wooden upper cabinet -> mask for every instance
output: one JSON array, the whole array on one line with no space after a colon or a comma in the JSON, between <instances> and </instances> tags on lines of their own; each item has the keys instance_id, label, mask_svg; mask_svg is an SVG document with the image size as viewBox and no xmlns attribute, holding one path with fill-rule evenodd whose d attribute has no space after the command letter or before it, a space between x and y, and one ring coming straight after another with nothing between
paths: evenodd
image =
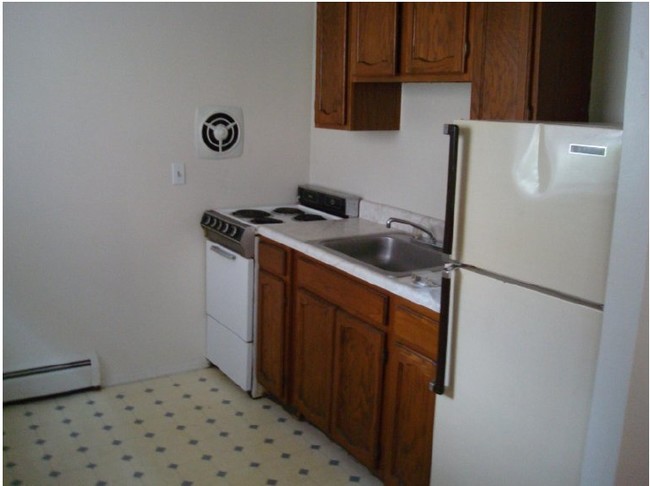
<instances>
[{"instance_id":1,"label":"wooden upper cabinet","mask_svg":"<svg viewBox=\"0 0 650 486\"><path fill-rule=\"evenodd\" d=\"M549 3L537 3L536 22L536 59L534 65L532 93L532 102L533 119L548 121L574 121L581 122L588 121L595 28L596 3Z\"/></svg>"},{"instance_id":2,"label":"wooden upper cabinet","mask_svg":"<svg viewBox=\"0 0 650 486\"><path fill-rule=\"evenodd\" d=\"M400 72L404 74L453 75L462 77L467 71L467 56L469 52L469 7L467 3L457 2L425 2L421 3L404 3L402 14L401 59Z\"/></svg>"},{"instance_id":3,"label":"wooden upper cabinet","mask_svg":"<svg viewBox=\"0 0 650 486\"><path fill-rule=\"evenodd\" d=\"M315 127L354 130L398 130L400 124L401 84L411 82L472 82L471 118L486 120L522 120L584 122L588 120L595 20L595 3L539 2L397 2L371 2L367 3L319 3L317 9Z\"/></svg>"},{"instance_id":4,"label":"wooden upper cabinet","mask_svg":"<svg viewBox=\"0 0 650 486\"><path fill-rule=\"evenodd\" d=\"M350 73L352 80L359 83L376 82L422 82L445 81L469 81L471 73L470 50L471 38L477 27L471 22L469 3L455 2L448 3L434 2L412 3L369 3L350 3L349 39L350 45Z\"/></svg>"},{"instance_id":5,"label":"wooden upper cabinet","mask_svg":"<svg viewBox=\"0 0 650 486\"><path fill-rule=\"evenodd\" d=\"M587 121L589 104L595 18L595 3L498 3L482 4L478 15L482 29L477 44L479 62L475 73L472 94L471 119L494 120Z\"/></svg>"},{"instance_id":6,"label":"wooden upper cabinet","mask_svg":"<svg viewBox=\"0 0 650 486\"><path fill-rule=\"evenodd\" d=\"M353 83L349 73L349 40L351 36L349 30L349 11L356 4L338 3L317 3L317 18L315 112L315 126L319 128L328 128L354 130L398 130L400 125L401 91L401 84L397 82L369 83ZM366 44L361 49L370 50L372 45ZM374 25L368 23L367 28L374 29ZM371 57L369 53L363 53L367 57Z\"/></svg>"},{"instance_id":7,"label":"wooden upper cabinet","mask_svg":"<svg viewBox=\"0 0 650 486\"><path fill-rule=\"evenodd\" d=\"M486 6L483 15L483 41L481 57L481 70L475 81L472 96L472 118L481 119L512 120L525 120L530 118L530 104L531 68L533 41L534 3L499 3Z\"/></svg>"},{"instance_id":8,"label":"wooden upper cabinet","mask_svg":"<svg viewBox=\"0 0 650 486\"><path fill-rule=\"evenodd\" d=\"M398 22L397 4L390 2L381 3L367 2L367 3L350 3L350 71L352 75L363 76L391 76L396 74L397 64L397 44Z\"/></svg>"},{"instance_id":9,"label":"wooden upper cabinet","mask_svg":"<svg viewBox=\"0 0 650 486\"><path fill-rule=\"evenodd\" d=\"M315 104L315 116L316 126L342 127L346 126L347 56L347 7L345 3L317 3L316 77Z\"/></svg>"}]
</instances>

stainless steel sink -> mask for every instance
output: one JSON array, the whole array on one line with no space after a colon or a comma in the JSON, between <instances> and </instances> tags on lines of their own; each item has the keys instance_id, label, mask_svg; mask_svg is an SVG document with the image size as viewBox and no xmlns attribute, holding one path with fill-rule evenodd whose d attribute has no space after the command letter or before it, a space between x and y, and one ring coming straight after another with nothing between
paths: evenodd
<instances>
[{"instance_id":1,"label":"stainless steel sink","mask_svg":"<svg viewBox=\"0 0 650 486\"><path fill-rule=\"evenodd\" d=\"M399 277L409 275L415 271L422 270L432 270L441 269L448 260L447 256L433 246L414 240L410 235L397 233L367 235L321 240L314 243L320 247L335 252L349 260L366 265L381 273L393 277Z\"/></svg>"}]
</instances>

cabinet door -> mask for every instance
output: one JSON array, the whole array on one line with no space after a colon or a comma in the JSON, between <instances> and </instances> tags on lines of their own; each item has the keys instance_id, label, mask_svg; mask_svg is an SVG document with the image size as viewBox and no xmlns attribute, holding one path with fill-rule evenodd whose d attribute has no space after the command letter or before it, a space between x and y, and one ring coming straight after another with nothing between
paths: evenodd
<instances>
[{"instance_id":1,"label":"cabinet door","mask_svg":"<svg viewBox=\"0 0 650 486\"><path fill-rule=\"evenodd\" d=\"M430 479L432 442L435 395L430 384L435 378L436 367L433 361L399 344L395 344L389 348L384 417L384 433L383 442L385 449L385 454L383 467L385 484L390 485L428 486Z\"/></svg>"},{"instance_id":2,"label":"cabinet door","mask_svg":"<svg viewBox=\"0 0 650 486\"><path fill-rule=\"evenodd\" d=\"M480 70L476 77L476 81L472 94L472 118L488 120L529 120L531 116L531 75L532 71L533 31L535 8L535 3L489 3L485 5L482 21L483 47L481 55Z\"/></svg>"},{"instance_id":3,"label":"cabinet door","mask_svg":"<svg viewBox=\"0 0 650 486\"><path fill-rule=\"evenodd\" d=\"M265 271L260 270L258 283L257 350L257 378L261 385L271 394L282 401L286 401L285 388L285 351L287 312L287 294L285 281Z\"/></svg>"},{"instance_id":4,"label":"cabinet door","mask_svg":"<svg viewBox=\"0 0 650 486\"><path fill-rule=\"evenodd\" d=\"M550 121L588 122L589 113L590 89L592 74L596 4L589 2L545 2L537 5L537 10L535 23L536 39L534 62L532 94L532 119Z\"/></svg>"},{"instance_id":5,"label":"cabinet door","mask_svg":"<svg viewBox=\"0 0 650 486\"><path fill-rule=\"evenodd\" d=\"M296 302L294 319L293 356L294 369L292 386L293 404L302 415L310 422L322 430L327 431L329 427L332 383L332 369L334 349L334 331L336 308L331 304L302 289L298 289L296 293Z\"/></svg>"},{"instance_id":6,"label":"cabinet door","mask_svg":"<svg viewBox=\"0 0 650 486\"><path fill-rule=\"evenodd\" d=\"M385 333L373 326L339 309L336 318L334 373L331 436L362 463L372 469L376 468L379 451L380 417L381 410L385 343Z\"/></svg>"},{"instance_id":7,"label":"cabinet door","mask_svg":"<svg viewBox=\"0 0 650 486\"><path fill-rule=\"evenodd\" d=\"M406 74L462 74L466 72L466 57L468 52L469 32L468 14L469 10L467 3L443 2L424 2L422 3L407 3L403 4L401 58L401 73Z\"/></svg>"},{"instance_id":8,"label":"cabinet door","mask_svg":"<svg viewBox=\"0 0 650 486\"><path fill-rule=\"evenodd\" d=\"M388 76L396 74L397 25L397 4L393 2L380 3L376 2L350 3L350 71L352 76Z\"/></svg>"},{"instance_id":9,"label":"cabinet door","mask_svg":"<svg viewBox=\"0 0 650 486\"><path fill-rule=\"evenodd\" d=\"M347 54L347 8L345 3L317 3L317 33L315 108L315 120L316 126L333 127L344 127L346 123L346 104L347 72L346 68Z\"/></svg>"}]
</instances>

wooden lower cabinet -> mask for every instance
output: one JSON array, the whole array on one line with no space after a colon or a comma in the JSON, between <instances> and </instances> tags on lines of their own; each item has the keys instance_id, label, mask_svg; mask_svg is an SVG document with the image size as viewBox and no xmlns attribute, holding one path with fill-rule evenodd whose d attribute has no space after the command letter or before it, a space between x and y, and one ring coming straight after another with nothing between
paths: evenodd
<instances>
[{"instance_id":1,"label":"wooden lower cabinet","mask_svg":"<svg viewBox=\"0 0 650 486\"><path fill-rule=\"evenodd\" d=\"M435 396L430 386L435 378L438 341L438 314L376 288L306 256L262 238L259 243L257 359L257 379L265 389L293 411L323 431L389 485L415 486L429 484Z\"/></svg>"},{"instance_id":2,"label":"wooden lower cabinet","mask_svg":"<svg viewBox=\"0 0 650 486\"><path fill-rule=\"evenodd\" d=\"M293 405L307 420L328 434L362 463L371 469L376 469L378 461L385 343L385 333L306 290L300 289L296 291L296 303L294 319L293 360Z\"/></svg>"},{"instance_id":3,"label":"wooden lower cabinet","mask_svg":"<svg viewBox=\"0 0 650 486\"><path fill-rule=\"evenodd\" d=\"M290 280L291 256L291 251L287 248L261 237L258 244L258 261L259 267L257 287L257 312L256 343L257 349L256 374L259 384L270 394L283 403L288 403L289 383L289 375L288 371L289 363L289 332L291 316L291 284Z\"/></svg>"},{"instance_id":4,"label":"wooden lower cabinet","mask_svg":"<svg viewBox=\"0 0 650 486\"><path fill-rule=\"evenodd\" d=\"M296 301L293 328L293 377L292 382L293 398L292 402L298 411L310 422L322 430L329 431L331 404L335 319L336 307L331 304L304 290L298 290L295 295Z\"/></svg>"},{"instance_id":5,"label":"wooden lower cabinet","mask_svg":"<svg viewBox=\"0 0 650 486\"><path fill-rule=\"evenodd\" d=\"M383 467L385 485L414 486L422 486L429 485L430 479L432 442L435 396L430 385L435 378L436 365L432 360L400 344L395 344L389 348L389 357L387 369L386 390L384 406L384 423L383 436L384 458Z\"/></svg>"},{"instance_id":6,"label":"wooden lower cabinet","mask_svg":"<svg viewBox=\"0 0 650 486\"><path fill-rule=\"evenodd\" d=\"M258 275L258 325L256 341L258 346L257 359L257 379L267 392L281 400L286 400L285 353L287 310L287 302L288 294L285 282L280 278L261 269Z\"/></svg>"},{"instance_id":7,"label":"wooden lower cabinet","mask_svg":"<svg viewBox=\"0 0 650 486\"><path fill-rule=\"evenodd\" d=\"M373 326L339 309L336 316L335 349L331 433L332 437L362 463L371 469L377 468L380 449L380 425L384 371L385 333Z\"/></svg>"}]
</instances>

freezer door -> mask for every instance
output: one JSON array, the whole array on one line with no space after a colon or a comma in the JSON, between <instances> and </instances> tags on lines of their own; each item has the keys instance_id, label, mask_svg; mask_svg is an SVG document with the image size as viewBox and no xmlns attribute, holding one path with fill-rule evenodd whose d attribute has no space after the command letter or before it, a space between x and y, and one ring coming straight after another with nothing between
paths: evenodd
<instances>
[{"instance_id":1,"label":"freezer door","mask_svg":"<svg viewBox=\"0 0 650 486\"><path fill-rule=\"evenodd\" d=\"M499 122L468 121L456 123L459 127L458 161L452 256L455 260L515 279L547 288L598 304L603 304L622 134L620 130L581 125L564 125Z\"/></svg>"},{"instance_id":2,"label":"freezer door","mask_svg":"<svg viewBox=\"0 0 650 486\"><path fill-rule=\"evenodd\" d=\"M578 485L594 379L602 312L464 270L457 270L452 277L453 294L448 385L445 394L437 397L433 447L431 484L499 486L506 485Z\"/></svg>"}]
</instances>

